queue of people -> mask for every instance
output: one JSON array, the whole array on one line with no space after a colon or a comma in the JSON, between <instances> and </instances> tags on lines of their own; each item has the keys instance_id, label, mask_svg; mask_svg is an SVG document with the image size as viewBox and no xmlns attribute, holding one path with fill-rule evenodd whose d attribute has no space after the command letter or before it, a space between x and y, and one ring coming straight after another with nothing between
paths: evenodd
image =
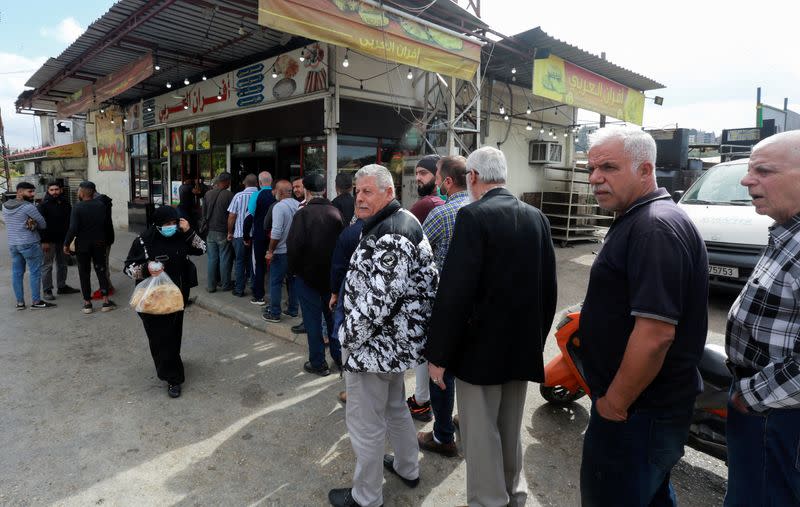
<instances>
[{"instance_id":1,"label":"queue of people","mask_svg":"<svg viewBox=\"0 0 800 507\"><path fill-rule=\"evenodd\" d=\"M250 277L254 304L264 306L263 319L272 324L301 313L310 353L303 370L323 377L331 373L324 349L345 381L346 422L355 457L352 484L328 491L331 506L382 506L384 470L412 489L424 480L418 450L466 460L466 492L469 506L526 505L528 493L520 434L528 383L544 381L543 349L555 315L557 296L556 264L548 220L539 210L520 201L506 189L507 165L502 151L486 146L465 157L422 157L416 171L420 204L407 211L398 202L391 172L375 163L337 180L337 199L327 200L323 175L273 182L269 172L246 176L244 191L232 195L228 173L217 176L215 188L206 193L198 222L207 225L206 241L169 205L156 209L150 228L132 243L124 271L137 282L165 271L187 299L192 280L190 256L209 252L208 291L229 290L242 297ZM655 181L656 143L650 135L635 127L601 128L589 137L588 178L599 206L617 215L592 266L582 312L579 356L591 394L591 409L582 449L580 493L583 506L678 505L669 477L687 442L695 398L703 387L697 369L707 335L708 263L704 243L693 223ZM725 506L800 505L800 470L797 466L800 437L800 211L800 131L777 134L755 145L742 185L747 187L757 212L774 218L768 247L729 313L725 345L734 377L728 411L729 478ZM71 212L55 187L38 210L32 203L34 186L20 183L15 200L4 204L17 309L24 309L23 273L30 269L32 308L52 308L52 277L41 287L41 269L47 254L56 266L56 294L70 293L54 249L68 253L75 238L85 312L91 312L90 268L95 267L105 311L116 306L108 299L106 210L92 182L83 182ZM158 376L167 383L168 396L179 397L185 379L180 355L183 310L165 315L140 314ZM406 399L405 373L415 369L416 391ZM416 433L412 419L433 420L433 431ZM387 437L393 452L384 455Z\"/></svg>"},{"instance_id":2,"label":"queue of people","mask_svg":"<svg viewBox=\"0 0 800 507\"><path fill-rule=\"evenodd\" d=\"M15 198L4 203L2 209L12 261L12 284L16 299L16 310L27 309L23 284L24 273L28 270L31 296L31 309L46 309L58 306L52 302L58 296L81 293L83 297L82 313L92 313L92 299L102 299L101 311L111 311L117 306L108 298L113 292L109 272L110 248L114 241L114 231L111 216L112 199L96 191L95 183L88 181L81 182L78 189L76 206L72 206L59 181L55 180L47 183L45 196L37 206L34 202L36 186L24 181L17 184ZM77 260L81 290L76 289L67 285L68 257L74 255ZM93 264L100 288L94 293L91 289L90 272ZM56 271L55 287L53 283L53 267Z\"/></svg>"}]
</instances>

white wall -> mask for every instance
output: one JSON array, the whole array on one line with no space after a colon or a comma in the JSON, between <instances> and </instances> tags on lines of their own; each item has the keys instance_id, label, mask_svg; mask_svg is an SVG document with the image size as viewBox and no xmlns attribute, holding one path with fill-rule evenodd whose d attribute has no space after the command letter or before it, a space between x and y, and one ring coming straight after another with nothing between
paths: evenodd
<instances>
[{"instance_id":1,"label":"white wall","mask_svg":"<svg viewBox=\"0 0 800 507\"><path fill-rule=\"evenodd\" d=\"M87 174L88 180L94 182L99 192L108 196L113 200L112 219L116 229L127 230L128 224L128 211L127 206L130 194L129 158L126 156L126 171L98 171L98 157L96 152L97 144L94 118L97 112L91 112L86 123L86 135L88 158L88 167Z\"/></svg>"},{"instance_id":2,"label":"white wall","mask_svg":"<svg viewBox=\"0 0 800 507\"><path fill-rule=\"evenodd\" d=\"M526 192L538 192L542 190L543 173L542 164L528 165L528 148L530 140L551 140L548 129L553 128L556 133L555 141L564 146L561 166L571 166L573 149L572 133L566 139L563 135L573 121L574 108L566 105L559 105L557 114L555 109L525 114L529 103L533 111L548 108L555 105L552 101L535 97L529 91L512 85L513 100L504 83L495 83L492 92L491 119L483 145L497 147L498 142L505 140L499 148L505 154L508 165L508 178L507 187L515 196L520 197ZM501 100L508 114L515 117L510 117L511 128L506 139L506 133L509 123L499 114L499 104ZM488 80L481 96L484 101L483 110L488 106ZM527 131L526 126L530 120L533 130ZM540 135L539 129L544 123L545 133Z\"/></svg>"}]
</instances>

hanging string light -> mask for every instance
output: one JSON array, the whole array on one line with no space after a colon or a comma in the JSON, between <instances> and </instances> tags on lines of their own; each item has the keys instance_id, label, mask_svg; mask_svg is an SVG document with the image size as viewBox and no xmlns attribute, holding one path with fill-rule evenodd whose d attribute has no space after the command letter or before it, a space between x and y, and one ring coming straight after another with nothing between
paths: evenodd
<instances>
[{"instance_id":1,"label":"hanging string light","mask_svg":"<svg viewBox=\"0 0 800 507\"><path fill-rule=\"evenodd\" d=\"M507 114L505 114L503 118L506 121L510 120L509 119L509 115Z\"/></svg>"},{"instance_id":2,"label":"hanging string light","mask_svg":"<svg viewBox=\"0 0 800 507\"><path fill-rule=\"evenodd\" d=\"M342 62L342 66L346 68L349 67L349 61L348 57L349 53L349 48L347 48L345 54L344 58Z\"/></svg>"},{"instance_id":3,"label":"hanging string light","mask_svg":"<svg viewBox=\"0 0 800 507\"><path fill-rule=\"evenodd\" d=\"M188 86L190 83L189 79L187 78L189 77L186 77L183 82L185 86Z\"/></svg>"},{"instance_id":4,"label":"hanging string light","mask_svg":"<svg viewBox=\"0 0 800 507\"><path fill-rule=\"evenodd\" d=\"M527 121L526 130L528 131L532 131L533 129L533 127L530 121L528 123Z\"/></svg>"},{"instance_id":5,"label":"hanging string light","mask_svg":"<svg viewBox=\"0 0 800 507\"><path fill-rule=\"evenodd\" d=\"M204 73L202 76L202 80L205 81L207 80L207 77Z\"/></svg>"},{"instance_id":6,"label":"hanging string light","mask_svg":"<svg viewBox=\"0 0 800 507\"><path fill-rule=\"evenodd\" d=\"M275 79L279 76L278 75L274 65L273 63L271 76L274 80Z\"/></svg>"},{"instance_id":7,"label":"hanging string light","mask_svg":"<svg viewBox=\"0 0 800 507\"><path fill-rule=\"evenodd\" d=\"M499 108L499 112L501 115L505 114L505 108L503 102L500 102Z\"/></svg>"},{"instance_id":8,"label":"hanging string light","mask_svg":"<svg viewBox=\"0 0 800 507\"><path fill-rule=\"evenodd\" d=\"M516 74L517 70L516 67L512 67L511 72L512 74Z\"/></svg>"},{"instance_id":9,"label":"hanging string light","mask_svg":"<svg viewBox=\"0 0 800 507\"><path fill-rule=\"evenodd\" d=\"M304 62L305 60L305 49L304 47L301 51L299 59L300 62Z\"/></svg>"},{"instance_id":10,"label":"hanging string light","mask_svg":"<svg viewBox=\"0 0 800 507\"><path fill-rule=\"evenodd\" d=\"M167 81L165 86L166 86L167 89L170 89L172 86L170 81Z\"/></svg>"},{"instance_id":11,"label":"hanging string light","mask_svg":"<svg viewBox=\"0 0 800 507\"><path fill-rule=\"evenodd\" d=\"M218 87L217 101L218 100L222 100L222 96L221 87Z\"/></svg>"},{"instance_id":12,"label":"hanging string light","mask_svg":"<svg viewBox=\"0 0 800 507\"><path fill-rule=\"evenodd\" d=\"M413 74L411 68L409 67L408 71L407 76L406 76L408 80L412 80L413 78Z\"/></svg>"},{"instance_id":13,"label":"hanging string light","mask_svg":"<svg viewBox=\"0 0 800 507\"><path fill-rule=\"evenodd\" d=\"M541 125L539 131L540 134L544 134L545 130L544 131L544 127L545 126Z\"/></svg>"},{"instance_id":14,"label":"hanging string light","mask_svg":"<svg viewBox=\"0 0 800 507\"><path fill-rule=\"evenodd\" d=\"M527 106L526 113L526 115L530 115L532 112L532 108L530 104L530 102Z\"/></svg>"}]
</instances>

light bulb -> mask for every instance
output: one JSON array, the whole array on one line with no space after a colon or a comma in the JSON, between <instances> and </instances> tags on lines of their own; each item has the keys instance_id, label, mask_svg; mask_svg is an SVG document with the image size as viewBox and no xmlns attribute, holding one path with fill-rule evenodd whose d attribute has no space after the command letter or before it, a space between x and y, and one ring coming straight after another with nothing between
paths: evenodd
<instances>
[{"instance_id":1,"label":"light bulb","mask_svg":"<svg viewBox=\"0 0 800 507\"><path fill-rule=\"evenodd\" d=\"M128 121L127 118L123 118L123 122L127 122Z\"/></svg>"},{"instance_id":2,"label":"light bulb","mask_svg":"<svg viewBox=\"0 0 800 507\"><path fill-rule=\"evenodd\" d=\"M147 107L147 112L152 112L152 108L151 107Z\"/></svg>"},{"instance_id":3,"label":"light bulb","mask_svg":"<svg viewBox=\"0 0 800 507\"><path fill-rule=\"evenodd\" d=\"M532 108L530 104L527 106L526 113L528 115L530 115L532 111Z\"/></svg>"},{"instance_id":4,"label":"light bulb","mask_svg":"<svg viewBox=\"0 0 800 507\"><path fill-rule=\"evenodd\" d=\"M273 69L272 73L271 75L273 79L276 79L278 76L277 72Z\"/></svg>"},{"instance_id":5,"label":"light bulb","mask_svg":"<svg viewBox=\"0 0 800 507\"><path fill-rule=\"evenodd\" d=\"M509 115L507 114L504 115L504 120L507 121L509 120Z\"/></svg>"},{"instance_id":6,"label":"light bulb","mask_svg":"<svg viewBox=\"0 0 800 507\"><path fill-rule=\"evenodd\" d=\"M166 84L166 88L170 89L172 86L170 82L168 81Z\"/></svg>"},{"instance_id":7,"label":"light bulb","mask_svg":"<svg viewBox=\"0 0 800 507\"><path fill-rule=\"evenodd\" d=\"M500 115L505 114L505 109L503 103L500 103L499 110Z\"/></svg>"},{"instance_id":8,"label":"light bulb","mask_svg":"<svg viewBox=\"0 0 800 507\"><path fill-rule=\"evenodd\" d=\"M541 127L539 131L540 134L544 134L545 131L543 127Z\"/></svg>"},{"instance_id":9,"label":"light bulb","mask_svg":"<svg viewBox=\"0 0 800 507\"><path fill-rule=\"evenodd\" d=\"M533 130L532 124L529 121L526 126L526 130L531 131Z\"/></svg>"},{"instance_id":10,"label":"light bulb","mask_svg":"<svg viewBox=\"0 0 800 507\"><path fill-rule=\"evenodd\" d=\"M101 114L104 114L105 113L105 109L103 108L101 108L100 111Z\"/></svg>"},{"instance_id":11,"label":"light bulb","mask_svg":"<svg viewBox=\"0 0 800 507\"><path fill-rule=\"evenodd\" d=\"M568 132L565 131L563 135L565 138L568 137Z\"/></svg>"},{"instance_id":12,"label":"light bulb","mask_svg":"<svg viewBox=\"0 0 800 507\"><path fill-rule=\"evenodd\" d=\"M187 78L189 77L185 78L183 82L185 86L186 85L189 85L190 83L189 79Z\"/></svg>"},{"instance_id":13,"label":"light bulb","mask_svg":"<svg viewBox=\"0 0 800 507\"><path fill-rule=\"evenodd\" d=\"M205 81L207 80L207 77L204 73L202 76L202 80Z\"/></svg>"},{"instance_id":14,"label":"light bulb","mask_svg":"<svg viewBox=\"0 0 800 507\"><path fill-rule=\"evenodd\" d=\"M238 34L241 36L245 35L245 31L243 23L243 20L240 24L240 26L238 29Z\"/></svg>"},{"instance_id":15,"label":"light bulb","mask_svg":"<svg viewBox=\"0 0 800 507\"><path fill-rule=\"evenodd\" d=\"M154 66L154 70L157 71L161 70L161 67L157 62Z\"/></svg>"},{"instance_id":16,"label":"light bulb","mask_svg":"<svg viewBox=\"0 0 800 507\"><path fill-rule=\"evenodd\" d=\"M110 121L110 123L114 124L115 122L113 118L113 116Z\"/></svg>"},{"instance_id":17,"label":"light bulb","mask_svg":"<svg viewBox=\"0 0 800 507\"><path fill-rule=\"evenodd\" d=\"M221 88L218 88L217 100L222 100L222 97Z\"/></svg>"},{"instance_id":18,"label":"light bulb","mask_svg":"<svg viewBox=\"0 0 800 507\"><path fill-rule=\"evenodd\" d=\"M342 63L342 66L346 68L349 67L349 61L347 57L346 55Z\"/></svg>"},{"instance_id":19,"label":"light bulb","mask_svg":"<svg viewBox=\"0 0 800 507\"><path fill-rule=\"evenodd\" d=\"M183 107L184 110L187 110L188 109L188 105L186 104L184 104Z\"/></svg>"},{"instance_id":20,"label":"light bulb","mask_svg":"<svg viewBox=\"0 0 800 507\"><path fill-rule=\"evenodd\" d=\"M516 67L512 67L511 72L512 74L516 74L517 70L516 71Z\"/></svg>"},{"instance_id":21,"label":"light bulb","mask_svg":"<svg viewBox=\"0 0 800 507\"><path fill-rule=\"evenodd\" d=\"M407 75L407 79L410 80L414 79L413 78L413 74L410 68L409 69Z\"/></svg>"},{"instance_id":22,"label":"light bulb","mask_svg":"<svg viewBox=\"0 0 800 507\"><path fill-rule=\"evenodd\" d=\"M300 62L304 62L305 60L305 52L303 51L301 51L299 59Z\"/></svg>"},{"instance_id":23,"label":"light bulb","mask_svg":"<svg viewBox=\"0 0 800 507\"><path fill-rule=\"evenodd\" d=\"M555 136L553 129L551 128L549 132L549 134L551 137Z\"/></svg>"}]
</instances>

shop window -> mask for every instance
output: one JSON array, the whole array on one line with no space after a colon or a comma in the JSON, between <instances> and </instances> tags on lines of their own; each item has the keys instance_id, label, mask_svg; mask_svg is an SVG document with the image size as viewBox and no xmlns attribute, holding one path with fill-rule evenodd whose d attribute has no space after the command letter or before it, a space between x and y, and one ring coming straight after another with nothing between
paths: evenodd
<instances>
[{"instance_id":1,"label":"shop window","mask_svg":"<svg viewBox=\"0 0 800 507\"><path fill-rule=\"evenodd\" d=\"M365 165L377 163L378 157L378 151L377 146L366 146L344 145L339 144L337 151L337 168L339 172L354 172Z\"/></svg>"}]
</instances>

